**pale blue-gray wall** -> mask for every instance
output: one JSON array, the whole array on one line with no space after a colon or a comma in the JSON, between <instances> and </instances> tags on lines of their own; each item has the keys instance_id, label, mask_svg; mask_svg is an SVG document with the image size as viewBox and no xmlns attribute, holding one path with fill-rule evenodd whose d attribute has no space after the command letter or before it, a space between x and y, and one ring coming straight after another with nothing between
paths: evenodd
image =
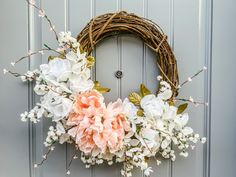
<instances>
[{"instance_id":1,"label":"pale blue-gray wall","mask_svg":"<svg viewBox=\"0 0 236 177\"><path fill-rule=\"evenodd\" d=\"M184 87L179 96L184 97L194 97L209 102L209 107L190 107L190 124L200 134L207 137L208 141L206 145L198 145L195 151L191 152L188 159L177 157L177 162L164 161L159 167L155 167L155 162L153 162L154 170L153 177L235 177L236 141L236 91L235 67L236 63L235 55L236 39L236 25L235 21L236 15L236 0L230 0L108 0L37 0L38 5L42 6L55 25L57 31L70 30L75 37L92 17L108 12L113 12L119 10L126 10L150 19L160 25L168 36L168 40L176 55L180 77L182 81L205 65L208 67L208 72L198 77L195 81ZM66 145L57 147L43 167L34 169L33 163L40 160L45 150L42 143L45 137L50 121L44 121L36 125L27 124L20 122L19 114L23 111L31 108L38 98L34 96L31 85L23 84L18 80L10 76L4 76L0 73L0 141L0 177L64 177L69 160L73 151L72 147ZM155 63L155 56L140 40L126 35L109 38L99 44L93 54L97 59L94 77L104 85L109 87L113 90L106 96L107 100L113 100L119 97L124 98L132 90L137 90L141 82L145 83L153 92L156 88L156 77L158 73ZM29 50L37 50L45 43L51 46L57 45L50 31L47 23L39 18L32 8L28 8L24 0L1 0L0 9L0 57L1 61L0 68L11 68L10 62L25 54ZM90 169L85 169L83 164L79 160L74 162L71 169L72 177L119 177L119 165L109 167L105 165L94 167ZM48 61L45 57L37 56L16 66L17 71L22 72L28 69L35 69L40 63ZM120 81L114 77L114 72L121 69L125 75ZM142 173L135 169L133 177L141 177Z\"/></svg>"}]
</instances>

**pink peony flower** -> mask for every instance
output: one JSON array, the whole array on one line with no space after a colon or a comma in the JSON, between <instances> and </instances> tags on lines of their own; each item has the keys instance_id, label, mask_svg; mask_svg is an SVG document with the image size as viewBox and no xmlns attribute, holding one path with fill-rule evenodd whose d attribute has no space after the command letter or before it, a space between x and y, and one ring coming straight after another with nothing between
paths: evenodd
<instances>
[{"instance_id":1,"label":"pink peony flower","mask_svg":"<svg viewBox=\"0 0 236 177\"><path fill-rule=\"evenodd\" d=\"M69 125L78 125L81 120L83 120L84 117L88 117L90 118L94 116L102 116L105 108L104 99L104 97L98 91L94 90L90 91L88 91L77 95L75 99L75 102L73 106L73 111L69 116L67 123Z\"/></svg>"},{"instance_id":2,"label":"pink peony flower","mask_svg":"<svg viewBox=\"0 0 236 177\"><path fill-rule=\"evenodd\" d=\"M68 125L76 125L74 128L70 129L68 133L75 138L75 143L79 146L80 150L87 154L91 154L95 150L99 150L99 152L104 153L107 151L113 153L121 149L123 144L124 137L126 132L130 130L130 126L123 112L123 107L122 102L120 99L113 103L108 104L107 109L105 106L102 95L95 91L91 91L91 93L87 92L80 95L76 98L76 102L74 104L74 112L70 114L68 121Z\"/></svg>"},{"instance_id":3,"label":"pink peony flower","mask_svg":"<svg viewBox=\"0 0 236 177\"><path fill-rule=\"evenodd\" d=\"M113 103L109 103L105 112L104 117L104 128L105 126L104 136L106 139L107 143L107 147L108 147L110 152L113 153L117 151L122 147L125 134L125 132L131 131L130 130L130 125L126 118L125 114L123 112L123 105L121 100L119 98L117 101Z\"/></svg>"}]
</instances>

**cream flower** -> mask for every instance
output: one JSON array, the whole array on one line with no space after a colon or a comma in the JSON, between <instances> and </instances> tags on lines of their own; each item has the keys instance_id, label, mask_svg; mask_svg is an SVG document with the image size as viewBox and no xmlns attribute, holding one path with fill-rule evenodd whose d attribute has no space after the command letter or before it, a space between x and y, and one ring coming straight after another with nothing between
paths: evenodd
<instances>
[{"instance_id":1,"label":"cream flower","mask_svg":"<svg viewBox=\"0 0 236 177\"><path fill-rule=\"evenodd\" d=\"M58 121L64 118L69 115L70 111L71 113L73 103L70 99L60 96L54 92L53 91L49 91L48 93L41 98L41 103L40 105L50 112L53 116L53 118L52 116L53 121Z\"/></svg>"},{"instance_id":2,"label":"cream flower","mask_svg":"<svg viewBox=\"0 0 236 177\"><path fill-rule=\"evenodd\" d=\"M152 95L148 95L142 98L141 102L141 106L144 110L145 114L146 117L151 118L156 118L160 117L163 113L164 102L160 99L154 95L150 94Z\"/></svg>"}]
</instances>

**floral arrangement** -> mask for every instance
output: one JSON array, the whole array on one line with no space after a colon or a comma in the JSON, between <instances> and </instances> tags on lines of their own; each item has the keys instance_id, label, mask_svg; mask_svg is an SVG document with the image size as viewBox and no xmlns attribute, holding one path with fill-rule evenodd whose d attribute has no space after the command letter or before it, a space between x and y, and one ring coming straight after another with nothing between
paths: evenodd
<instances>
[{"instance_id":1,"label":"floral arrangement","mask_svg":"<svg viewBox=\"0 0 236 177\"><path fill-rule=\"evenodd\" d=\"M173 92L169 83L164 80L161 76L156 77L160 85L158 94L152 94L142 83L140 87L140 93L132 93L122 101L121 99L105 104L103 94L110 90L101 86L99 82L91 80L91 69L95 61L93 57L87 55L75 38L72 37L70 32L62 32L57 34L53 25L46 15L44 10L36 6L34 1L26 1L31 5L35 7L39 12L39 16L43 17L48 21L51 28L55 35L59 45L58 49L53 49L46 45L40 51L32 52L16 61L11 63L13 66L22 60L36 54L44 54L44 52L49 51L56 53L56 56L50 56L48 64L41 64L38 69L21 74L4 69L4 74L9 73L17 77L20 77L23 82L29 81L35 83L34 92L40 96L40 102L36 104L32 111L21 113L21 120L25 122L28 121L35 123L39 122L42 118L50 118L54 125L49 127L48 134L44 144L48 149L41 162L34 165L37 167L43 163L54 148L54 143L69 143L74 145L76 150L70 162L66 173L70 175L70 166L73 160L78 158L77 152L80 151L81 159L85 164L87 168L93 165L102 163L105 161L110 165L117 162L123 162L123 167L121 170L121 174L128 177L132 175L131 171L135 166L144 171L145 176L149 176L152 170L149 164L149 158L155 158L158 166L161 162L161 157L175 161L176 157L176 153L172 146L176 146L179 150L179 155L187 157L189 148L194 149L195 145L198 141L205 142L206 138L200 138L199 134L194 133L193 129L187 125L189 117L185 111L188 101L196 105L201 104L207 104L194 101L193 98L185 99L180 99L173 96ZM178 89L190 81L206 68L205 67L183 83L179 85ZM177 100L186 102L176 107Z\"/></svg>"}]
</instances>

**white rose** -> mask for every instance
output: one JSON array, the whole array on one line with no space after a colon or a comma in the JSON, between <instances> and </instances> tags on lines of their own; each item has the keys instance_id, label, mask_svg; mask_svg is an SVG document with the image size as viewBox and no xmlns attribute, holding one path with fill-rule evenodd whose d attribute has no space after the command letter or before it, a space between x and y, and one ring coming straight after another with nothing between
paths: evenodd
<instances>
[{"instance_id":1,"label":"white rose","mask_svg":"<svg viewBox=\"0 0 236 177\"><path fill-rule=\"evenodd\" d=\"M70 112L72 108L73 103L70 99L62 97L51 91L48 92L48 93L41 98L41 106L45 108L47 110L53 115L52 117L53 121L58 121L62 119L67 116Z\"/></svg>"},{"instance_id":2,"label":"white rose","mask_svg":"<svg viewBox=\"0 0 236 177\"><path fill-rule=\"evenodd\" d=\"M55 77L58 78L58 77L66 72L67 72L71 70L71 65L69 61L64 59L56 58L52 60L50 60L49 65L48 63L50 69L49 73L50 75Z\"/></svg>"},{"instance_id":3,"label":"white rose","mask_svg":"<svg viewBox=\"0 0 236 177\"><path fill-rule=\"evenodd\" d=\"M156 95L150 94L152 95L148 95L142 98L141 102L141 106L144 110L146 117L151 118L156 118L160 117L163 113L164 102L160 99L155 96Z\"/></svg>"},{"instance_id":4,"label":"white rose","mask_svg":"<svg viewBox=\"0 0 236 177\"><path fill-rule=\"evenodd\" d=\"M83 79L83 78L79 76L76 78L74 78L70 80L70 89L74 92L82 92L90 90L94 87L94 84L92 80Z\"/></svg>"},{"instance_id":5,"label":"white rose","mask_svg":"<svg viewBox=\"0 0 236 177\"><path fill-rule=\"evenodd\" d=\"M136 106L127 99L129 98L125 98L123 102L123 110L126 115L131 118L133 117L137 117L136 116L138 110Z\"/></svg>"},{"instance_id":6,"label":"white rose","mask_svg":"<svg viewBox=\"0 0 236 177\"><path fill-rule=\"evenodd\" d=\"M58 78L62 77L65 73L69 73L71 69L71 65L70 61L64 59L58 58L54 58L56 59L50 60L48 64L44 64L40 65L40 69L42 73L47 80L58 80Z\"/></svg>"},{"instance_id":7,"label":"white rose","mask_svg":"<svg viewBox=\"0 0 236 177\"><path fill-rule=\"evenodd\" d=\"M159 133L157 131L147 128L143 128L141 131L141 141L144 146L149 146L146 148L148 148L155 152L160 146L159 140L160 141Z\"/></svg>"}]
</instances>

